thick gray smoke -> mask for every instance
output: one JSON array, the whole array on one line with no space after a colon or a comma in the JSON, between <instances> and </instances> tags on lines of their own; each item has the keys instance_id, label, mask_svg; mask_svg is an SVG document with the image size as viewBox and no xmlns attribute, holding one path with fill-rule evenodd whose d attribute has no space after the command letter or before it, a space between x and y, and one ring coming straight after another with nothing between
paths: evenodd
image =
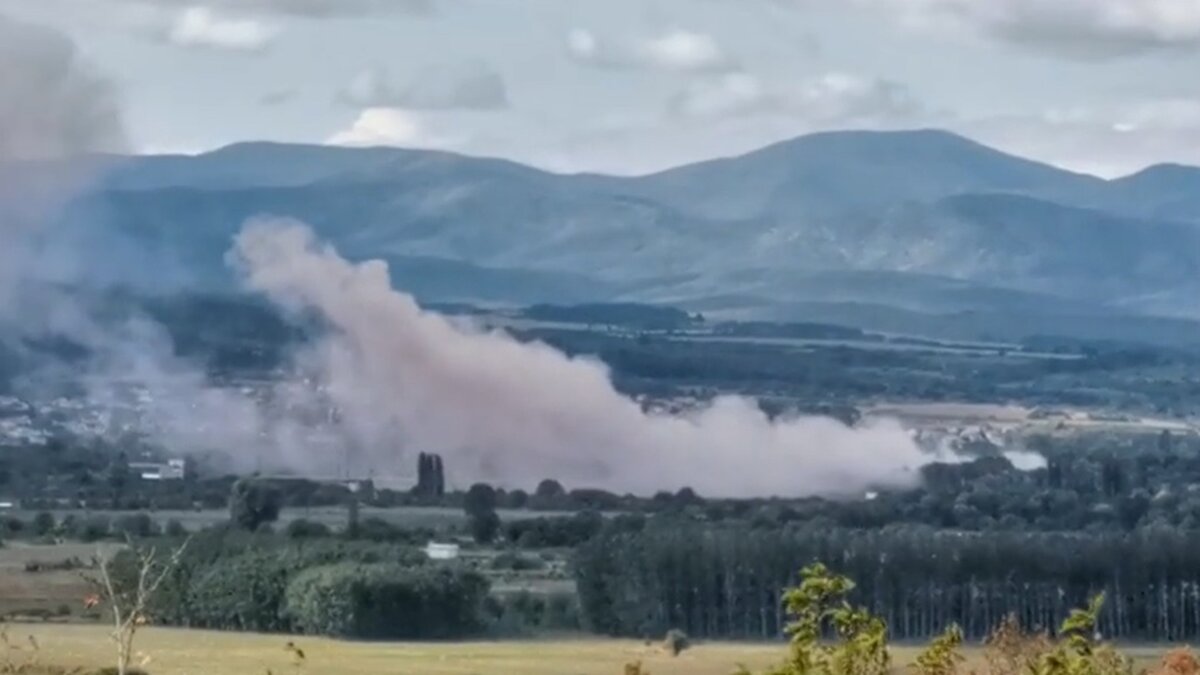
<instances>
[{"instance_id":1,"label":"thick gray smoke","mask_svg":"<svg viewBox=\"0 0 1200 675\"><path fill-rule=\"evenodd\" d=\"M86 374L93 404L113 403L112 410L121 409L119 398L152 395L156 438L185 447L200 447L195 435L206 432L210 447L236 429L240 441L259 425L257 409L243 397L210 386L201 370L174 357L172 345L162 328L138 316L124 325L98 325L75 289L86 283L74 275L72 242L52 229L58 210L90 186L115 158L99 154L121 152L127 143L116 89L87 62L69 37L51 28L26 24L0 14L0 346L20 345L22 338L63 338L88 349L94 357L85 363L38 359L37 370L18 386L23 394L40 396L60 381L75 380ZM107 426L119 432L144 433L141 420L112 419ZM278 430L271 438L285 438Z\"/></svg>"},{"instance_id":2,"label":"thick gray smoke","mask_svg":"<svg viewBox=\"0 0 1200 675\"><path fill-rule=\"evenodd\" d=\"M331 335L297 357L293 371L263 390L227 382L214 384L200 367L178 358L164 328L138 315L119 325L98 325L68 288L83 281L65 273L68 291L45 282L46 261L71 245L45 235L54 212L105 168L92 153L122 150L125 139L114 89L83 62L69 37L0 17L0 330L7 316L20 331L65 336L87 348L92 357L86 364L54 364L35 380L86 375L90 402L111 414L109 429L143 437L173 453L226 451L239 469L291 469L309 473L406 473L417 451L442 453L457 484L480 480L525 487L543 477L555 477L569 484L643 493L689 486L711 496L858 494L873 486L914 484L917 466L932 461L896 423L878 422L854 430L828 418L800 418L771 423L751 400L727 396L692 414L649 413L614 389L604 364L566 356L545 345L520 343L505 334L461 326L420 310L410 296L392 290L384 263L350 264L316 242L307 228L295 222L265 221L248 224L232 251L249 287L285 306L320 313L332 327ZM119 419L132 397L137 415Z\"/></svg>"},{"instance_id":3,"label":"thick gray smoke","mask_svg":"<svg viewBox=\"0 0 1200 675\"><path fill-rule=\"evenodd\" d=\"M0 309L4 308L17 281L36 271L28 264L31 239L56 209L89 179L96 166L96 161L60 161L80 154L121 150L126 142L115 91L108 81L98 75L80 56L74 43L65 35L47 28L25 24L0 15Z\"/></svg>"},{"instance_id":4,"label":"thick gray smoke","mask_svg":"<svg viewBox=\"0 0 1200 675\"><path fill-rule=\"evenodd\" d=\"M68 157L82 152L119 151L124 147L124 135L115 93L109 82L98 75L80 56L76 47L68 37L51 29L22 23L0 15L0 159L44 159Z\"/></svg>"},{"instance_id":5,"label":"thick gray smoke","mask_svg":"<svg viewBox=\"0 0 1200 675\"><path fill-rule=\"evenodd\" d=\"M807 417L771 423L750 399L726 396L692 415L649 413L614 389L607 370L600 362L568 357L545 344L523 344L500 332L467 329L420 309L411 297L392 289L386 264L377 260L354 265L318 243L307 226L291 221L250 222L237 239L233 255L249 286L288 308L320 312L334 331L314 354L327 393L345 414L345 423L378 451L441 452L457 477L521 486L548 475L572 484L643 493L689 486L712 496L854 494L876 485L903 486L916 482L916 467L933 460L897 424L881 422L854 430L832 419ZM379 448L385 434L391 434L391 447Z\"/></svg>"}]
</instances>

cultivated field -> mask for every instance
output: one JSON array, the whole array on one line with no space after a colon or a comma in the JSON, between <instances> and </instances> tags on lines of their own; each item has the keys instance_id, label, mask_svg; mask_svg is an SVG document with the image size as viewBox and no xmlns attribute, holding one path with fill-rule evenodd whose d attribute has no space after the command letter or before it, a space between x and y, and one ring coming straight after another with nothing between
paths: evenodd
<instances>
[{"instance_id":1,"label":"cultivated field","mask_svg":"<svg viewBox=\"0 0 1200 675\"><path fill-rule=\"evenodd\" d=\"M149 658L145 668L156 675L263 675L267 672L336 675L621 675L624 664L638 660L653 675L728 675L739 663L758 670L776 662L784 655L784 644L701 644L673 658L656 646L632 641L596 639L451 643L352 643L313 638L148 628L138 636L137 648ZM38 658L41 664L72 668L110 664L113 650L102 626L25 624L8 627L11 642L26 645L32 635L40 648ZM1145 647L1125 650L1137 659L1136 669L1154 664L1164 648ZM893 647L896 674L905 672L918 651L913 647ZM306 653L303 665L297 665L285 646L290 639ZM969 666L982 666L978 650L968 648ZM14 657L17 663L30 656L28 648Z\"/></svg>"},{"instance_id":2,"label":"cultivated field","mask_svg":"<svg viewBox=\"0 0 1200 675\"><path fill-rule=\"evenodd\" d=\"M75 561L87 565L100 548L110 548L117 545L111 543L93 544L28 545L18 542L7 542L0 550L0 620L7 618L31 618L36 614L49 612L59 616L64 609L75 615L82 607L82 601L91 588L82 575L83 570L74 566ZM41 571L27 571L28 565L38 565L47 568ZM55 619L66 619L64 615Z\"/></svg>"}]
</instances>

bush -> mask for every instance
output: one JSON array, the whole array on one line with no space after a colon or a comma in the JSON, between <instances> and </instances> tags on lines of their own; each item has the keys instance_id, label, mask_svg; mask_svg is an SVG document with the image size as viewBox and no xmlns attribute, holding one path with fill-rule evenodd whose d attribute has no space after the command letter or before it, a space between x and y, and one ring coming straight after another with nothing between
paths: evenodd
<instances>
[{"instance_id":1,"label":"bush","mask_svg":"<svg viewBox=\"0 0 1200 675\"><path fill-rule=\"evenodd\" d=\"M260 531L264 526L278 519L283 499L282 492L274 485L266 481L251 479L243 479L237 481L232 487L229 501L230 521L246 531Z\"/></svg>"},{"instance_id":2,"label":"bush","mask_svg":"<svg viewBox=\"0 0 1200 675\"><path fill-rule=\"evenodd\" d=\"M505 539L523 548L575 547L589 540L604 528L604 520L600 514L590 511L583 511L568 517L537 518L512 521L505 526Z\"/></svg>"},{"instance_id":3,"label":"bush","mask_svg":"<svg viewBox=\"0 0 1200 675\"><path fill-rule=\"evenodd\" d=\"M475 517L495 511L498 504L498 498L495 489L486 483L476 483L470 487L464 498L464 510L468 516Z\"/></svg>"},{"instance_id":4,"label":"bush","mask_svg":"<svg viewBox=\"0 0 1200 675\"><path fill-rule=\"evenodd\" d=\"M489 586L483 576L456 568L427 566L413 567L387 563L377 564L340 563L304 570L289 584L286 592L285 613L295 628L305 633L344 637L378 639L419 639L460 637L478 632L482 626L482 608Z\"/></svg>"},{"instance_id":5,"label":"bush","mask_svg":"<svg viewBox=\"0 0 1200 675\"><path fill-rule=\"evenodd\" d=\"M511 509L523 509L528 506L530 497L524 490L517 489L508 493L504 502L504 507Z\"/></svg>"},{"instance_id":6,"label":"bush","mask_svg":"<svg viewBox=\"0 0 1200 675\"><path fill-rule=\"evenodd\" d=\"M289 522L284 531L285 535L291 539L325 538L332 535L330 528L322 523L300 518Z\"/></svg>"},{"instance_id":7,"label":"bush","mask_svg":"<svg viewBox=\"0 0 1200 675\"><path fill-rule=\"evenodd\" d=\"M282 611L286 586L300 572L310 567L346 561L368 563L425 564L425 556L415 549L394 545L344 541L339 539L289 540L279 536L264 536L247 533L232 527L224 526L202 531L196 534L178 566L168 577L155 595L150 612L155 623L229 630L288 631L292 628ZM129 556L123 553L117 556L114 573L122 584L136 583L136 574L130 567Z\"/></svg>"},{"instance_id":8,"label":"bush","mask_svg":"<svg viewBox=\"0 0 1200 675\"><path fill-rule=\"evenodd\" d=\"M257 631L287 631L288 625L282 613L283 594L292 575L302 569L300 560L268 551L249 551L241 555L222 560L203 571L190 586L188 607L189 623L200 627Z\"/></svg>"},{"instance_id":9,"label":"bush","mask_svg":"<svg viewBox=\"0 0 1200 675\"><path fill-rule=\"evenodd\" d=\"M524 571L532 571L545 569L547 563L541 558L528 555L523 555L513 552L504 552L492 559L491 564L492 569L497 570Z\"/></svg>"},{"instance_id":10,"label":"bush","mask_svg":"<svg viewBox=\"0 0 1200 675\"><path fill-rule=\"evenodd\" d=\"M109 518L102 516L94 516L82 521L75 521L75 527L74 536L78 539L86 543L96 542L106 538L110 535L111 529L111 522Z\"/></svg>"},{"instance_id":11,"label":"bush","mask_svg":"<svg viewBox=\"0 0 1200 675\"><path fill-rule=\"evenodd\" d=\"M145 538L150 537L158 533L158 527L148 514L143 513L129 515L123 516L115 522L114 528L117 533L133 538Z\"/></svg>"},{"instance_id":12,"label":"bush","mask_svg":"<svg viewBox=\"0 0 1200 675\"><path fill-rule=\"evenodd\" d=\"M0 523L4 533L8 535L19 535L25 530L26 524L21 520L14 516L6 516Z\"/></svg>"},{"instance_id":13,"label":"bush","mask_svg":"<svg viewBox=\"0 0 1200 675\"><path fill-rule=\"evenodd\" d=\"M477 543L484 544L490 543L494 541L500 530L502 525L500 518L494 511L488 511L477 514L471 514L469 517L469 527L473 538Z\"/></svg>"},{"instance_id":14,"label":"bush","mask_svg":"<svg viewBox=\"0 0 1200 675\"><path fill-rule=\"evenodd\" d=\"M574 593L563 593L545 594L523 591L518 593L489 597L486 604L489 621L489 633L498 637L526 636L532 634L543 634L549 631L578 631L581 627L578 603Z\"/></svg>"},{"instance_id":15,"label":"bush","mask_svg":"<svg viewBox=\"0 0 1200 675\"><path fill-rule=\"evenodd\" d=\"M47 512L41 512L36 514L32 522L32 528L34 533L38 536L44 536L54 532L57 524L53 515Z\"/></svg>"},{"instance_id":16,"label":"bush","mask_svg":"<svg viewBox=\"0 0 1200 675\"><path fill-rule=\"evenodd\" d=\"M356 539L377 542L417 543L427 541L433 537L433 532L425 528L408 529L401 527L379 517L369 517L361 521L352 536L347 533L352 539Z\"/></svg>"},{"instance_id":17,"label":"bush","mask_svg":"<svg viewBox=\"0 0 1200 675\"><path fill-rule=\"evenodd\" d=\"M691 646L687 635L681 630L673 629L668 631L664 639L663 644L664 650L673 656L677 656Z\"/></svg>"}]
</instances>

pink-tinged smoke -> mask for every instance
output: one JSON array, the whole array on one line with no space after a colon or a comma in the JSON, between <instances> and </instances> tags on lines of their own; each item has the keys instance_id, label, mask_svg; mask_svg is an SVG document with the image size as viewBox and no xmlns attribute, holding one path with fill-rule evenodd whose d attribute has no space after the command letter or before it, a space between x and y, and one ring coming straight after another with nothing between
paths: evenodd
<instances>
[{"instance_id":1,"label":"pink-tinged smoke","mask_svg":"<svg viewBox=\"0 0 1200 675\"><path fill-rule=\"evenodd\" d=\"M292 310L320 313L331 327L330 335L311 355L319 380L368 454L441 452L456 483L478 480L523 488L550 476L571 485L645 494L689 486L708 496L853 495L877 486L909 486L917 481L917 467L932 460L897 423L879 421L854 429L829 418L805 417L771 422L751 400L726 395L698 412L679 415L649 412L614 388L605 365L593 360L569 357L544 343L521 343L506 334L461 326L419 308L412 297L391 288L387 265L380 261L350 263L316 240L308 227L295 221L263 219L246 224L230 254L249 288ZM376 455L368 460L375 464L387 459Z\"/></svg>"}]
</instances>

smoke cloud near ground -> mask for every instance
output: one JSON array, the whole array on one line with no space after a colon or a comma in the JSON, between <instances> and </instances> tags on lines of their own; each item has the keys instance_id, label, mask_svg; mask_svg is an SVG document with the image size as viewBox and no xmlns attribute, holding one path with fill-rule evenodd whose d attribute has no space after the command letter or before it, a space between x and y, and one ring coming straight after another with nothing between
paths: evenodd
<instances>
[{"instance_id":1,"label":"smoke cloud near ground","mask_svg":"<svg viewBox=\"0 0 1200 675\"><path fill-rule=\"evenodd\" d=\"M546 476L574 485L642 493L688 486L710 496L813 495L852 495L877 486L910 486L918 480L917 467L932 460L897 423L877 422L855 429L828 418L802 417L771 422L750 399L726 396L691 414L646 413L637 402L616 391L605 366L590 359L571 358L543 343L522 343L503 333L465 328L419 308L412 297L391 288L387 265L379 260L353 264L317 241L309 228L293 220L260 220L246 224L231 253L249 288L262 293L287 309L317 311L331 326L331 335L308 356L353 434L378 441L391 434L391 445L365 442L366 452L441 452L455 477L525 487Z\"/></svg>"},{"instance_id":2,"label":"smoke cloud near ground","mask_svg":"<svg viewBox=\"0 0 1200 675\"><path fill-rule=\"evenodd\" d=\"M289 470L313 476L409 473L417 452L441 452L456 485L482 480L526 489L541 478L554 477L570 485L642 493L689 486L709 496L856 495L870 488L915 484L918 466L943 457L926 454L896 422L874 422L853 429L831 419L810 417L771 422L749 398L721 397L699 411L677 415L644 411L640 404L616 391L603 363L568 356L546 345L521 343L505 334L456 324L420 309L411 296L393 290L383 262L350 263L319 243L302 223L267 219L247 224L230 254L249 288L287 308L320 315L330 327L328 335L295 355L288 372L259 392L212 380L202 366L178 357L166 328L135 311L122 322L98 322L78 289L89 285L70 263L51 273L56 260L89 253L48 227L56 214L106 169L98 153L123 150L125 138L116 91L84 61L67 35L0 17L0 345L14 336L64 338L87 349L87 361L42 364L30 380L35 388L57 378L83 378L89 402L118 416L136 398L137 417L109 420L109 431L140 437L172 454L224 451L235 469Z\"/></svg>"}]
</instances>

